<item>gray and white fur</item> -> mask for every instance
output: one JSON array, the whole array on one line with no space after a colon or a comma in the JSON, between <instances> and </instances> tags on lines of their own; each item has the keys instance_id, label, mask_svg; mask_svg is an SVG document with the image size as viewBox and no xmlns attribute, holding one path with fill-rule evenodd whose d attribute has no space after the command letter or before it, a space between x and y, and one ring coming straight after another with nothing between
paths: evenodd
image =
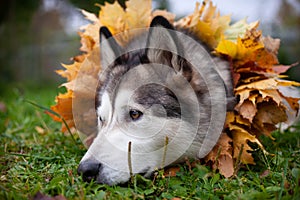
<instances>
[{"instance_id":1,"label":"gray and white fur","mask_svg":"<svg viewBox=\"0 0 300 200\"><path fill-rule=\"evenodd\" d=\"M193 39L182 32L178 32L165 18L158 16L153 19L149 28L135 38L125 48L119 45L106 27L102 27L100 31L102 72L99 76L99 84L95 101L98 123L98 134L82 159L77 171L82 175L84 180L89 181L93 179L99 183L112 185L127 182L130 178L130 165L134 174L142 174L148 177L155 170L176 163L181 162L186 158L202 158L213 148L222 130L227 109L233 109L234 103L232 80L228 62L212 57L201 43ZM128 146L131 142L131 152L128 154Z\"/></svg>"}]
</instances>

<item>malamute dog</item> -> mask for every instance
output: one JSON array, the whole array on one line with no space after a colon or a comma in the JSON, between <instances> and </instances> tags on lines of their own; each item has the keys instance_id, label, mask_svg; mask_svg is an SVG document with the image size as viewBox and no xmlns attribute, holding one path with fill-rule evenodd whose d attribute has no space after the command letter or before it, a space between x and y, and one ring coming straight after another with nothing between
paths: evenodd
<instances>
[{"instance_id":1,"label":"malamute dog","mask_svg":"<svg viewBox=\"0 0 300 200\"><path fill-rule=\"evenodd\" d=\"M120 46L107 28L103 26L100 30L101 63L102 71L99 77L99 83L95 102L98 121L98 134L79 164L78 171L82 175L84 180L95 180L96 182L110 185L127 182L131 175L138 174L148 176L157 169L182 161L186 158L203 158L215 145L222 131L227 110L231 109L234 102L232 80L228 64L220 59L212 57L201 43L186 34L184 30L176 30L164 17L158 16L152 20L150 27L146 30L137 30L140 34L125 47Z\"/></svg>"}]
</instances>

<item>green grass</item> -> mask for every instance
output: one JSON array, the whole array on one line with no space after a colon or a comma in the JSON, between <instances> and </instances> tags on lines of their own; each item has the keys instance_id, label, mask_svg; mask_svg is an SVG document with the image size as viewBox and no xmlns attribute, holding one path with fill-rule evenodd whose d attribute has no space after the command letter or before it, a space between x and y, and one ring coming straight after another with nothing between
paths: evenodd
<instances>
[{"instance_id":1,"label":"green grass","mask_svg":"<svg viewBox=\"0 0 300 200\"><path fill-rule=\"evenodd\" d=\"M170 199L177 197L185 199L300 199L300 126L295 126L283 133L279 132L274 133L275 141L263 137L263 141L267 150L275 155L265 156L259 149L254 153L258 165L252 166L246 166L239 171L236 177L226 179L207 167L199 165L192 169L192 173L188 170L188 166L184 164L180 166L182 170L174 177L164 177L162 171L157 172L155 178L147 179L137 175L134 179L134 183L123 186L109 186L83 182L76 172L77 166L86 149L75 134L75 142L71 137L60 132L60 124L54 122L41 110L24 101L29 100L43 106L48 107L53 104L53 99L57 92L54 87L34 87L30 89L7 89L0 98L0 101L4 102L7 108L6 112L0 112L0 172L0 199L27 199L33 196L39 191L49 196L55 196L61 194L70 199ZM45 132L40 134L35 127L41 127Z\"/></svg>"}]
</instances>

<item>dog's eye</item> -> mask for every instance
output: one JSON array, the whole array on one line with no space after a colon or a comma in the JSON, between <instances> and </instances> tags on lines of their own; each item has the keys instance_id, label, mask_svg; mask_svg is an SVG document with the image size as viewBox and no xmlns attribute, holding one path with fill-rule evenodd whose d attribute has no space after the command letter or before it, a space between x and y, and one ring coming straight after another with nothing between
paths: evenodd
<instances>
[{"instance_id":1,"label":"dog's eye","mask_svg":"<svg viewBox=\"0 0 300 200\"><path fill-rule=\"evenodd\" d=\"M139 119L143 114L141 111L137 110L131 110L130 109L129 114L132 120L134 120L134 121Z\"/></svg>"}]
</instances>

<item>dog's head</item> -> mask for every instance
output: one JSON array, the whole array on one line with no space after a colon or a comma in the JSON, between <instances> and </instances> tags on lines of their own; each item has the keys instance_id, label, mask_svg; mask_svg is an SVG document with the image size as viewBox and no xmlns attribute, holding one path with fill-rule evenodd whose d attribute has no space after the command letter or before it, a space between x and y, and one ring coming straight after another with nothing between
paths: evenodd
<instances>
[{"instance_id":1,"label":"dog's head","mask_svg":"<svg viewBox=\"0 0 300 200\"><path fill-rule=\"evenodd\" d=\"M99 85L96 96L96 111L98 119L98 133L92 144L81 161L78 170L86 181L93 179L97 182L111 185L128 181L131 174L139 174L150 175L154 170L182 160L186 157L202 157L209 152L217 140L222 128L226 111L226 103L223 80L213 68L207 65L213 64L211 57L199 43L189 38L189 41L185 41L180 37L184 34L175 31L173 27L165 18L158 16L153 19L149 29L125 48L120 46L106 27L100 29L102 71L99 78ZM220 115L217 120L219 127L211 120L216 114ZM205 72L201 74L195 65L202 67ZM214 112L218 108L219 113ZM139 44L135 45L137 40Z\"/></svg>"}]
</instances>

